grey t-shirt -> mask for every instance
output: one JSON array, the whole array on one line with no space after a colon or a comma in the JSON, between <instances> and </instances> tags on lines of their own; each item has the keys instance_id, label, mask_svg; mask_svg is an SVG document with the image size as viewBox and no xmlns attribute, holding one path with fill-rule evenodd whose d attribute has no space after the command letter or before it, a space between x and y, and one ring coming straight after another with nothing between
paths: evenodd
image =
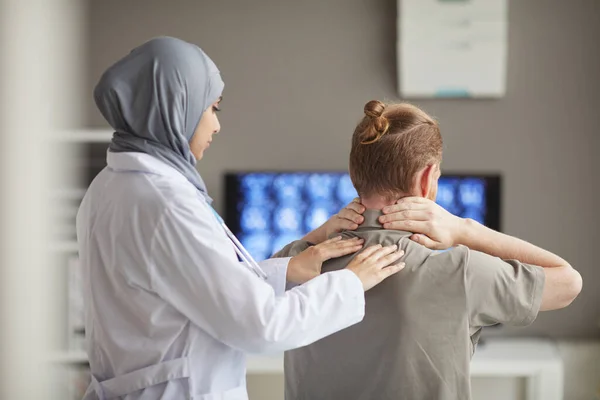
<instances>
[{"instance_id":1,"label":"grey t-shirt","mask_svg":"<svg viewBox=\"0 0 600 400\"><path fill-rule=\"evenodd\" d=\"M377 220L381 212L369 209L364 213L365 221L357 230L342 233L345 238L358 236L365 239L365 246L398 244L406 253L403 259L407 267L366 293L366 314L362 322L305 347L285 353L285 400L353 399L470 400L470 381L469 364L482 327L500 323L508 325L525 326L533 322L540 308L545 276L542 268L511 260L503 260L460 246L441 253L430 250L410 240L408 232L384 230ZM345 268L355 254L326 262L323 266L323 273ZM289 245L275 256L280 257L296 255L311 245L306 242L298 241Z\"/></svg>"}]
</instances>

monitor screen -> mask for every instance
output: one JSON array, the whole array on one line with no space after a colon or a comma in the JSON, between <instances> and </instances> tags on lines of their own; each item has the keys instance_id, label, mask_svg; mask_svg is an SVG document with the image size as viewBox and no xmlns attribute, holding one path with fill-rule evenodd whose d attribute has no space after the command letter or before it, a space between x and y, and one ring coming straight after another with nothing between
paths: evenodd
<instances>
[{"instance_id":1,"label":"monitor screen","mask_svg":"<svg viewBox=\"0 0 600 400\"><path fill-rule=\"evenodd\" d=\"M340 172L243 172L226 174L226 202L225 219L228 226L253 256L259 261L267 258L290 242L300 239L307 233L318 227L357 196L348 173ZM455 215L473 219L495 230L500 230L500 177L496 175L487 175L445 174L440 178L436 202Z\"/></svg>"}]
</instances>

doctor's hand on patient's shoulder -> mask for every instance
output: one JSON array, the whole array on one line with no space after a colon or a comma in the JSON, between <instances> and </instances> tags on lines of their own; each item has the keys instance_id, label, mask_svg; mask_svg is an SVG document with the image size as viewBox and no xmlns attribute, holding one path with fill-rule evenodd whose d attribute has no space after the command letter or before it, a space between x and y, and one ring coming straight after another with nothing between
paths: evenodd
<instances>
[{"instance_id":1,"label":"doctor's hand on patient's shoulder","mask_svg":"<svg viewBox=\"0 0 600 400\"><path fill-rule=\"evenodd\" d=\"M363 247L364 239L355 238L347 240L342 240L341 236L339 236L310 247L291 259L288 265L287 276L287 281L298 284L304 283L320 275L323 262L328 260L357 252Z\"/></svg>"},{"instance_id":2,"label":"doctor's hand on patient's shoulder","mask_svg":"<svg viewBox=\"0 0 600 400\"><path fill-rule=\"evenodd\" d=\"M364 290L367 291L381 282L386 278L402 270L405 266L404 262L396 263L404 254L403 250L399 250L397 245L383 247L379 245L369 247L359 254L350 262L346 268L356 274L361 281L363 285Z\"/></svg>"},{"instance_id":3,"label":"doctor's hand on patient's shoulder","mask_svg":"<svg viewBox=\"0 0 600 400\"><path fill-rule=\"evenodd\" d=\"M364 220L362 214L365 210L365 207L360 203L358 199L355 199L327 221L321 226L308 234L302 239L314 243L320 243L324 241L333 234L348 230L355 230Z\"/></svg>"},{"instance_id":4,"label":"doctor's hand on patient's shoulder","mask_svg":"<svg viewBox=\"0 0 600 400\"><path fill-rule=\"evenodd\" d=\"M396 204L383 208L384 215L379 218L379 222L382 223L385 229L400 230L414 233L411 237L412 240L431 249L446 249L461 243L463 234L465 227L465 220L452 214L433 201L422 197L407 197L399 200Z\"/></svg>"}]
</instances>

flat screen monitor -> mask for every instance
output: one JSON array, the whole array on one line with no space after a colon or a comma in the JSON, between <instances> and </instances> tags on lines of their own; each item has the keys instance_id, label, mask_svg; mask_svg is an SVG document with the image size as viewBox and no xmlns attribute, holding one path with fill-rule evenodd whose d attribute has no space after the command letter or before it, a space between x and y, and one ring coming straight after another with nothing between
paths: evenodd
<instances>
[{"instance_id":1,"label":"flat screen monitor","mask_svg":"<svg viewBox=\"0 0 600 400\"><path fill-rule=\"evenodd\" d=\"M263 171L261 172L239 172L226 174L225 195L226 200L225 221L230 228L252 255L259 261L267 258L290 242L300 239L307 233L319 226L358 196L347 172L277 172ZM496 175L454 174L445 174L440 178L436 202L455 215L473 219L495 230L500 230L500 177Z\"/></svg>"}]
</instances>

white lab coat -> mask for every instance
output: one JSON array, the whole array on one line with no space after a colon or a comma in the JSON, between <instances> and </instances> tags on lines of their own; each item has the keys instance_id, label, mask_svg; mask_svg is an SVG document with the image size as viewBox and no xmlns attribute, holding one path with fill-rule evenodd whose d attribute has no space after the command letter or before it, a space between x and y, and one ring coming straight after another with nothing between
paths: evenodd
<instances>
[{"instance_id":1,"label":"white lab coat","mask_svg":"<svg viewBox=\"0 0 600 400\"><path fill-rule=\"evenodd\" d=\"M85 294L87 350L93 377L85 399L192 399L212 400L247 399L245 380L245 353L278 352L306 345L362 320L364 313L364 294L360 280L350 271L344 270L325 274L285 292L285 281L288 259L271 259L260 264L270 277L265 282L239 263L232 245L202 196L178 171L149 155L137 153L109 153L107 157L108 165L95 179L83 200L77 219L77 231Z\"/></svg>"}]
</instances>

